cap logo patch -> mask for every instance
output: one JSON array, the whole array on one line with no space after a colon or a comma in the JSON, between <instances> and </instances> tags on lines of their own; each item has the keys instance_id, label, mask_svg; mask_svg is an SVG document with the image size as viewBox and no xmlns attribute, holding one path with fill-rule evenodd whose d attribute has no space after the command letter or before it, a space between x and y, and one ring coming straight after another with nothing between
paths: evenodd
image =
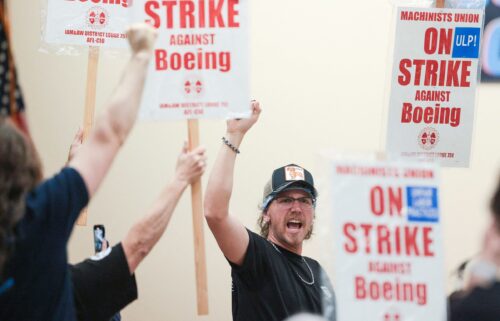
<instances>
[{"instance_id":1,"label":"cap logo patch","mask_svg":"<svg viewBox=\"0 0 500 321\"><path fill-rule=\"evenodd\" d=\"M300 167L296 166L289 166L285 167L285 177L286 181L292 181L305 180L305 178L304 169Z\"/></svg>"}]
</instances>

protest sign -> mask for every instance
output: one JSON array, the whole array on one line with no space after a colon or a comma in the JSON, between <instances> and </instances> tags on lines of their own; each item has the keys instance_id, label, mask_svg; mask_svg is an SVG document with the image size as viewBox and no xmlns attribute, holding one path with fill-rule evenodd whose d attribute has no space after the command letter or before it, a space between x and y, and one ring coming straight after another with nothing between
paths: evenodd
<instances>
[{"instance_id":1,"label":"protest sign","mask_svg":"<svg viewBox=\"0 0 500 321\"><path fill-rule=\"evenodd\" d=\"M48 0L47 12L44 39L46 43L57 45L72 45L91 46L111 48L126 48L128 45L125 32L126 28L129 24L130 18L129 8L131 4L130 0Z\"/></svg>"},{"instance_id":2,"label":"protest sign","mask_svg":"<svg viewBox=\"0 0 500 321\"><path fill-rule=\"evenodd\" d=\"M331 183L331 206L333 222L334 248L334 276L338 310L337 317L339 321L359 320L392 321L412 320L441 321L446 319L446 299L443 276L443 260L441 226L439 203L438 172L433 164L415 164L398 162L364 161L336 161L331 163L332 172Z\"/></svg>"},{"instance_id":3,"label":"protest sign","mask_svg":"<svg viewBox=\"0 0 500 321\"><path fill-rule=\"evenodd\" d=\"M157 120L169 120L188 119L189 143L190 149L198 145L198 118L242 118L250 116L248 38L248 1L230 0L198 0L194 1L174 0L167 1L155 0L135 1L132 11L133 21L149 23L158 30L158 37L154 51L154 56L149 68L141 103L140 117L144 119ZM203 231L203 218L201 206L201 181L192 184L192 195L198 314L208 314L208 303Z\"/></svg>"},{"instance_id":4,"label":"protest sign","mask_svg":"<svg viewBox=\"0 0 500 321\"><path fill-rule=\"evenodd\" d=\"M483 11L475 9L446 9L398 8L397 15L393 70L391 77L391 88L386 143L387 152L394 152L411 157L419 156L438 159L442 165L466 167L469 163L473 128L481 32L483 21Z\"/></svg>"},{"instance_id":5,"label":"protest sign","mask_svg":"<svg viewBox=\"0 0 500 321\"><path fill-rule=\"evenodd\" d=\"M126 48L128 44L125 32L126 28L130 23L130 14L129 10L132 0L48 0L45 15L46 20L43 34L43 38L46 44L57 47L56 53L68 54L74 52L69 46L83 46L88 47L88 59L83 128L83 139L86 140L92 126L94 117L97 75L100 48ZM87 212L85 208L77 221L77 225L86 225L87 217Z\"/></svg>"},{"instance_id":6,"label":"protest sign","mask_svg":"<svg viewBox=\"0 0 500 321\"><path fill-rule=\"evenodd\" d=\"M133 8L134 21L144 21L151 24L157 29L159 34L145 87L140 116L146 119L171 119L230 118L241 118L250 116L248 37L248 1L230 0L166 1L148 0L141 2L136 2Z\"/></svg>"}]
</instances>

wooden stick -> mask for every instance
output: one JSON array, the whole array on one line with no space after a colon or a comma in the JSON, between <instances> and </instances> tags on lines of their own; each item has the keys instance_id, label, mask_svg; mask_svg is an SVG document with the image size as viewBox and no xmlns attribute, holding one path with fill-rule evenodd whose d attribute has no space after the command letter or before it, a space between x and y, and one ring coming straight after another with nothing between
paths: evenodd
<instances>
[{"instance_id":1,"label":"wooden stick","mask_svg":"<svg viewBox=\"0 0 500 321\"><path fill-rule=\"evenodd\" d=\"M84 115L83 134L83 140L84 142L87 138L93 125L95 108L96 92L97 73L99 56L99 47L90 46L89 49L88 59L87 78L86 88L85 105ZM87 208L82 210L82 211L76 223L77 225L82 226L86 226L87 222Z\"/></svg>"},{"instance_id":2,"label":"wooden stick","mask_svg":"<svg viewBox=\"0 0 500 321\"><path fill-rule=\"evenodd\" d=\"M197 298L197 309L198 315L208 315L208 299L207 278L205 252L204 236L203 229L202 195L201 179L199 179L191 185L192 210L194 239L195 255L196 282ZM189 149L191 150L195 148L199 145L199 133L198 120L190 119L188 122L188 127Z\"/></svg>"},{"instance_id":3,"label":"wooden stick","mask_svg":"<svg viewBox=\"0 0 500 321\"><path fill-rule=\"evenodd\" d=\"M445 4L445 0L436 0L436 8L444 8Z\"/></svg>"}]
</instances>

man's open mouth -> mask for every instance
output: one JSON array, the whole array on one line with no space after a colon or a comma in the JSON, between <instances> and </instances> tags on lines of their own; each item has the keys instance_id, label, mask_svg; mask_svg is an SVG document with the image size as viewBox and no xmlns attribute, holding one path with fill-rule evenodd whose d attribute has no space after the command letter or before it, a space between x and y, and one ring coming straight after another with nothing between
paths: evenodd
<instances>
[{"instance_id":1,"label":"man's open mouth","mask_svg":"<svg viewBox=\"0 0 500 321\"><path fill-rule=\"evenodd\" d=\"M298 229L302 228L303 225L301 221L297 220L291 220L287 222L287 228L292 229Z\"/></svg>"}]
</instances>

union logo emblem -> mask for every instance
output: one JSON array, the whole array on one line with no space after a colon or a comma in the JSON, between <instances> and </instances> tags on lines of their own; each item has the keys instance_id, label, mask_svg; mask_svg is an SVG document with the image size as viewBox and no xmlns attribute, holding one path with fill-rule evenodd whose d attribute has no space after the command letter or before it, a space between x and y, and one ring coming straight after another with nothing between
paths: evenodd
<instances>
[{"instance_id":1,"label":"union logo emblem","mask_svg":"<svg viewBox=\"0 0 500 321\"><path fill-rule=\"evenodd\" d=\"M199 98L203 96L205 90L204 89L204 85L203 80L201 77L190 75L192 76L185 77L185 78L182 83L183 93L186 98Z\"/></svg>"},{"instance_id":2,"label":"union logo emblem","mask_svg":"<svg viewBox=\"0 0 500 321\"><path fill-rule=\"evenodd\" d=\"M434 148L437 144L439 141L439 132L435 129L431 127L426 127L419 133L418 138L418 142L421 148L425 150L430 150Z\"/></svg>"},{"instance_id":3,"label":"union logo emblem","mask_svg":"<svg viewBox=\"0 0 500 321\"><path fill-rule=\"evenodd\" d=\"M91 7L87 12L86 21L88 26L92 28L93 29L102 29L108 24L109 16L107 12L104 8L100 7Z\"/></svg>"}]
</instances>

